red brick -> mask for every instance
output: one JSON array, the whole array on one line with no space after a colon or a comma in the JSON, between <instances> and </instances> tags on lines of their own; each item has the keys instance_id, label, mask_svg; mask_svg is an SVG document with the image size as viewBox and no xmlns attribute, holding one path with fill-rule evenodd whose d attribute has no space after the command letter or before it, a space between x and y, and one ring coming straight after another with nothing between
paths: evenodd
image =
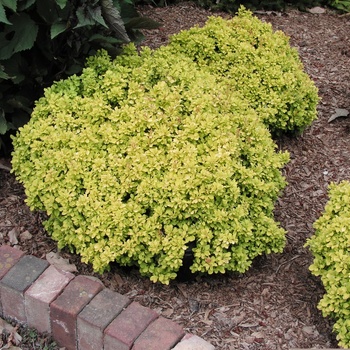
<instances>
[{"instance_id":1,"label":"red brick","mask_svg":"<svg viewBox=\"0 0 350 350\"><path fill-rule=\"evenodd\" d=\"M46 332L51 333L50 316L50 305L52 301L56 299L69 282L74 278L74 274L57 269L53 266L50 266L25 293L25 298L26 314L28 326L34 328L42 333Z\"/></svg>"},{"instance_id":2,"label":"red brick","mask_svg":"<svg viewBox=\"0 0 350 350\"><path fill-rule=\"evenodd\" d=\"M184 330L179 325L172 321L163 317L159 317L159 318L149 325L145 330L138 338L135 342L131 350L168 350L172 349L174 345L178 343L185 334Z\"/></svg>"},{"instance_id":3,"label":"red brick","mask_svg":"<svg viewBox=\"0 0 350 350\"><path fill-rule=\"evenodd\" d=\"M57 343L62 347L66 347L67 350L75 350L77 347L76 335L77 337L76 325L77 317L80 312L92 299L95 295L103 289L103 284L99 281L93 280L86 276L77 276L71 281L60 296L50 304L51 326L52 334Z\"/></svg>"},{"instance_id":4,"label":"red brick","mask_svg":"<svg viewBox=\"0 0 350 350\"><path fill-rule=\"evenodd\" d=\"M126 309L117 316L105 330L104 345L104 350L130 350L133 344L133 343L149 324L155 320L159 315L154 311L148 308L142 306L136 302L132 302Z\"/></svg>"},{"instance_id":5,"label":"red brick","mask_svg":"<svg viewBox=\"0 0 350 350\"><path fill-rule=\"evenodd\" d=\"M7 245L4 245L0 246L0 281L7 273L19 260L24 254L25 253L20 250L15 248L13 248ZM1 300L1 297L0 299L0 314L4 313L3 312Z\"/></svg>"},{"instance_id":6,"label":"red brick","mask_svg":"<svg viewBox=\"0 0 350 350\"><path fill-rule=\"evenodd\" d=\"M104 289L98 294L92 300L79 314L77 320L78 344L78 349L83 350L99 350L103 349L103 333L105 329L117 315L121 313L124 308L131 302L129 298L118 293L112 291L108 289Z\"/></svg>"},{"instance_id":7,"label":"red brick","mask_svg":"<svg viewBox=\"0 0 350 350\"><path fill-rule=\"evenodd\" d=\"M49 266L48 262L33 256L27 256L25 255L13 266L3 278L0 283L0 290L3 315L14 319L20 322L26 322L25 304L24 293L44 271Z\"/></svg>"},{"instance_id":8,"label":"red brick","mask_svg":"<svg viewBox=\"0 0 350 350\"><path fill-rule=\"evenodd\" d=\"M0 279L2 279L7 272L17 263L24 254L24 252L18 249L10 247L11 246L5 245L1 245L0 248Z\"/></svg>"}]
</instances>

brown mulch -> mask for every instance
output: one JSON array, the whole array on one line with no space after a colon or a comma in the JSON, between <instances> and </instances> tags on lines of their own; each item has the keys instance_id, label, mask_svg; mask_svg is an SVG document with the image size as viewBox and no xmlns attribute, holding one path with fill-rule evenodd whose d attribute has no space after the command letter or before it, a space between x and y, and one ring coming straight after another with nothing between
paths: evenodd
<instances>
[{"instance_id":1,"label":"brown mulch","mask_svg":"<svg viewBox=\"0 0 350 350\"><path fill-rule=\"evenodd\" d=\"M338 118L331 122L327 122L337 107L350 110L350 16L337 14L329 10L322 14L313 14L289 10L284 13L258 13L259 18L273 24L274 28L282 30L290 36L291 44L297 48L307 71L318 87L322 99L318 108L318 120L299 137L284 137L278 140L279 147L290 152L291 160L283 171L289 184L276 204L276 218L287 231L288 242L283 253L259 258L248 272L242 275L232 273L222 276L200 276L189 282L175 281L167 286L152 283L138 274L137 269L114 267L111 272L98 276L107 287L126 295L144 305L155 309L183 326L185 330L204 338L220 349L276 349L337 347L331 320L323 318L316 306L324 292L319 279L311 275L308 269L313 257L304 246L306 239L313 234L313 223L321 214L327 199L327 187L329 183L350 180L350 118ZM0 242L10 245L10 237L18 237L20 247L26 252L42 258L50 251L57 251L56 246L45 233L41 223L42 214L31 213L24 203L23 189L7 171L0 169ZM163 23L162 29L147 32L145 44L154 48L166 43L168 35L191 27L196 24L203 25L211 12L197 7L190 3L182 3L175 6L161 8L141 7L140 12ZM79 257L62 250L62 255L76 265L81 274L93 274L90 267L80 263ZM2 165L8 165L5 160L1 160ZM230 15L215 13L226 17Z\"/></svg>"}]
</instances>

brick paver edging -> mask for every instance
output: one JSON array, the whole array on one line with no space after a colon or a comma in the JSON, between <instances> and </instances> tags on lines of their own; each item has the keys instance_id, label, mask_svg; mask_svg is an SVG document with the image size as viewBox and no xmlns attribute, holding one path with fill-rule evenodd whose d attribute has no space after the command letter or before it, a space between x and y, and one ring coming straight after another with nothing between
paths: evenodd
<instances>
[{"instance_id":1,"label":"brick paver edging","mask_svg":"<svg viewBox=\"0 0 350 350\"><path fill-rule=\"evenodd\" d=\"M0 312L3 317L8 317L36 329L42 333L46 332L51 334L60 347L64 347L68 350L198 350L215 350L214 346L197 336L185 333L182 327L170 320L163 317L153 310L143 306L118 293L105 288L100 280L89 276L76 276L52 266L45 260L26 255L20 250L3 244L0 248Z\"/></svg>"}]
</instances>

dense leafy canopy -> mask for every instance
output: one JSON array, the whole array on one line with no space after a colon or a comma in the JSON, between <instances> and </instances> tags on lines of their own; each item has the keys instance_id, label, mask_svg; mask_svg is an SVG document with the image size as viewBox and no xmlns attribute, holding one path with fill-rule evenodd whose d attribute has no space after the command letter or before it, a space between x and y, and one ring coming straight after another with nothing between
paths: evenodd
<instances>
[{"instance_id":1,"label":"dense leafy canopy","mask_svg":"<svg viewBox=\"0 0 350 350\"><path fill-rule=\"evenodd\" d=\"M350 236L350 183L345 181L339 184L331 184L329 188L329 194L330 198L321 217L314 224L316 231L314 235L307 243L314 257L313 263L310 267L311 272L316 276L320 276L325 289L326 293L319 303L319 307L325 316L330 316L335 319L334 329L338 334L339 345L348 348L350 345L350 285L349 277L350 273L350 256L349 252Z\"/></svg>"},{"instance_id":2,"label":"dense leafy canopy","mask_svg":"<svg viewBox=\"0 0 350 350\"><path fill-rule=\"evenodd\" d=\"M253 97L224 77L223 71L210 65L200 64L188 52L175 49L180 37L175 37L170 45L153 51L145 48L139 54L132 43L124 48L123 54L112 60L105 50L90 58L83 73L55 83L38 102L29 123L21 129L14 141L13 168L19 180L24 183L28 203L31 208L46 211L49 215L46 227L60 247L68 246L82 256L83 261L92 263L95 271L105 271L113 261L123 265L137 265L141 273L150 277L152 281L167 283L175 277L182 264L184 253L191 246L194 258L191 272L222 273L229 271L245 272L257 255L282 251L285 241L285 231L273 220L274 203L286 183L280 171L289 158L287 153L277 152L269 131L268 113L262 113L259 104L263 97L256 88L256 104L252 103ZM311 92L305 95L313 109L317 96L314 86L300 73L302 67L295 53L288 54L286 42L277 52L270 40L258 50L241 50L241 61L248 65L255 64L255 59L247 59L257 53L262 56L264 50L289 57L285 66L292 78L294 69L296 81L301 75ZM231 21L208 21L208 27L221 25L223 34L233 25L242 33L250 20L252 25L252 38L245 34L235 42L249 48L252 40L256 40L257 21L244 9ZM280 90L271 88L271 93L283 92L278 101L284 101L293 95L284 92L296 88L292 80ZM199 57L205 52L210 58L213 48L196 49ZM286 109L288 126L293 124L293 106L290 115ZM244 82L252 85L252 76L246 74ZM235 51L233 44L226 49L228 54ZM310 112L307 108L304 113L311 124ZM270 113L276 130L276 114ZM275 66L275 70L283 70L283 63ZM265 32L265 24L260 21L261 31ZM236 72L231 70L230 76L234 81ZM208 42L212 42L211 36L207 35ZM182 39L185 48L188 41Z\"/></svg>"}]
</instances>

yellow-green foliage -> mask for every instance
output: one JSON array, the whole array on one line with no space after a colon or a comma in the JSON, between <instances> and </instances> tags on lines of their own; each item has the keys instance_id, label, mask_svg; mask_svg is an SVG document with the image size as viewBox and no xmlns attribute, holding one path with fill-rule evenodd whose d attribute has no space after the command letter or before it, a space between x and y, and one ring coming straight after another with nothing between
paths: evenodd
<instances>
[{"instance_id":1,"label":"yellow-green foliage","mask_svg":"<svg viewBox=\"0 0 350 350\"><path fill-rule=\"evenodd\" d=\"M103 52L90 59L82 75L58 82L46 91L45 96L37 104L30 122L23 128L14 140L13 167L19 180L24 183L29 207L33 209L45 210L49 216L46 227L60 247L69 246L82 256L83 261L92 263L95 271L103 271L114 261L126 265L138 264L141 273L150 276L152 280L167 283L174 278L181 265L184 252L191 242L195 242L193 272L223 273L228 270L244 272L259 254L282 251L286 234L273 219L274 202L286 182L279 171L288 160L288 154L277 152L269 133L247 101L224 84L219 85L213 73L201 69L189 59L181 55L170 55L162 49L156 51L146 50L139 56L133 46L128 46L124 55L113 61Z\"/></svg>"},{"instance_id":2,"label":"yellow-green foliage","mask_svg":"<svg viewBox=\"0 0 350 350\"><path fill-rule=\"evenodd\" d=\"M281 31L273 31L271 24L265 23L252 16L251 12L241 8L237 16L230 20L225 20L220 17L211 17L203 28L195 27L173 36L167 49L172 52L181 52L192 59L199 66L208 69L217 76L220 81L224 81L233 90L240 91L263 120L273 132L287 131L300 132L316 118L316 106L318 102L318 94L315 85L304 71L296 49L290 47L289 38Z\"/></svg>"},{"instance_id":3,"label":"yellow-green foliage","mask_svg":"<svg viewBox=\"0 0 350 350\"><path fill-rule=\"evenodd\" d=\"M334 327L339 341L339 345L349 349L350 345L350 243L350 183L345 181L339 184L331 184L329 191L330 198L321 217L315 222L314 226L316 230L315 234L307 243L314 257L313 263L310 267L311 272L316 276L320 276L325 289L326 293L318 305L324 316L330 316L336 320Z\"/></svg>"},{"instance_id":4,"label":"yellow-green foliage","mask_svg":"<svg viewBox=\"0 0 350 350\"><path fill-rule=\"evenodd\" d=\"M316 89L304 73L295 51L289 48L287 38L281 34L273 34L270 27L253 18L250 14L242 9L238 18L228 22L212 18L203 31L194 29L174 37L170 45L156 50L142 49L140 55L133 45L126 46L123 54L113 61L104 51L89 59L81 76L77 76L55 83L38 102L30 121L14 139L13 169L25 188L28 205L32 208L46 211L49 216L46 227L60 247L67 246L81 255L83 261L92 263L95 270L103 272L112 261L124 265L138 265L141 273L166 284L177 275L187 246L193 247L194 261L191 267L192 272L223 273L227 271L245 272L255 257L262 254L282 251L286 234L273 219L274 202L286 183L280 170L288 160L288 154L278 152L266 125L273 130L300 130L315 118Z\"/></svg>"}]
</instances>

